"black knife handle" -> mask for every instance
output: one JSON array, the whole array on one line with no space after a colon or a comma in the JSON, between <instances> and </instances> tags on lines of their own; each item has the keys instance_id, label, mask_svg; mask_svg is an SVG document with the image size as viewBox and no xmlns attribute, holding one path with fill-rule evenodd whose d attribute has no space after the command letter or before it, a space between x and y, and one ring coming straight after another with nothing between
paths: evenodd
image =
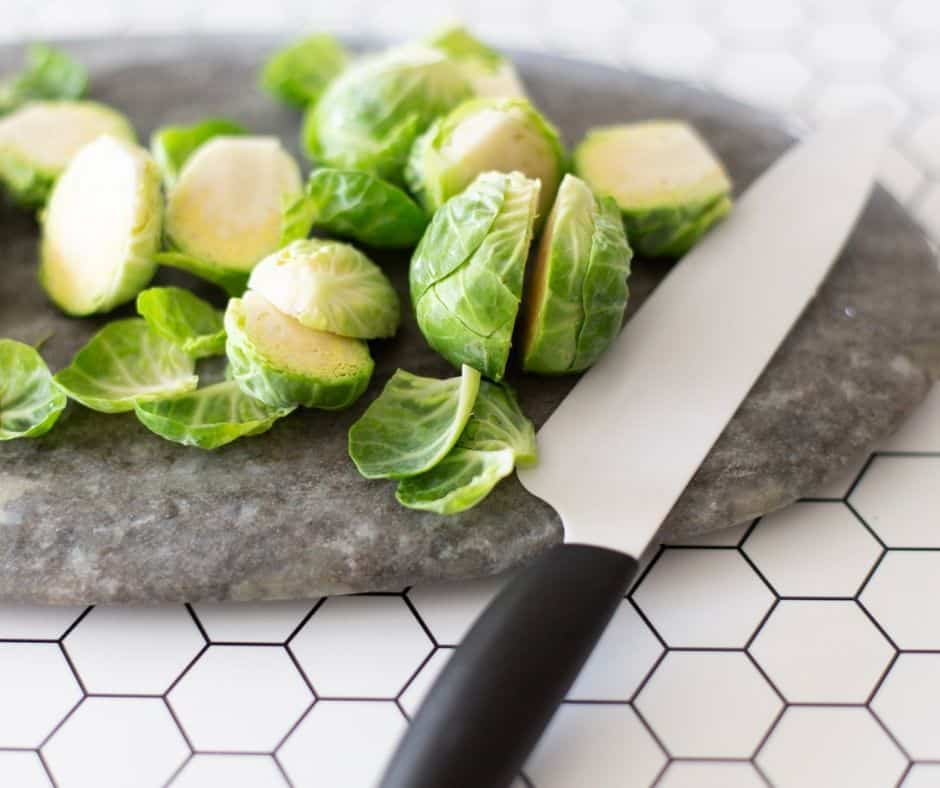
<instances>
[{"instance_id":1,"label":"black knife handle","mask_svg":"<svg viewBox=\"0 0 940 788\"><path fill-rule=\"evenodd\" d=\"M550 550L512 580L482 614L440 674L394 754L381 783L381 788L504 788L515 778L615 612L637 571L637 560L622 553L593 546L565 544Z\"/></svg>"}]
</instances>

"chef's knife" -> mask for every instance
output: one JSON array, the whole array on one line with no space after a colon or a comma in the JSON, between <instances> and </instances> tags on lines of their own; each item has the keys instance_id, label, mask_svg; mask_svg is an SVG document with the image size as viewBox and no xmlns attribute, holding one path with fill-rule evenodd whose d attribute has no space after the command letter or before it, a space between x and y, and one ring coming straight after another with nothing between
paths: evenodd
<instances>
[{"instance_id":1,"label":"chef's knife","mask_svg":"<svg viewBox=\"0 0 940 788\"><path fill-rule=\"evenodd\" d=\"M881 117L861 112L842 119L788 152L746 192L728 219L685 257L645 302L601 360L587 372L539 431L540 464L518 472L523 485L556 508L564 524L566 544L553 548L514 578L483 613L440 675L394 755L381 788L501 788L512 781L579 672L635 576L637 562L703 459L823 280L865 204L890 127Z\"/></svg>"}]
</instances>

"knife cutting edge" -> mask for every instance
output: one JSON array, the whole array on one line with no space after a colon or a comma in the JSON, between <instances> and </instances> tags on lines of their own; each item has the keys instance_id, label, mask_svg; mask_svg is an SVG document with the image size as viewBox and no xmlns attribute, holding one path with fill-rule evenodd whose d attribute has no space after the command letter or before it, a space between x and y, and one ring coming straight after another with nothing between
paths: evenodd
<instances>
[{"instance_id":1,"label":"knife cutting edge","mask_svg":"<svg viewBox=\"0 0 940 788\"><path fill-rule=\"evenodd\" d=\"M510 581L477 621L437 679L390 762L381 788L502 788L514 779L586 660L634 578L638 562L683 490L825 277L865 205L891 125L882 115L863 111L843 117L787 152L742 196L730 217L682 260L640 308L605 355L579 382L539 431L540 463L518 473L524 487L556 508L565 526L565 543L548 551Z\"/></svg>"}]
</instances>

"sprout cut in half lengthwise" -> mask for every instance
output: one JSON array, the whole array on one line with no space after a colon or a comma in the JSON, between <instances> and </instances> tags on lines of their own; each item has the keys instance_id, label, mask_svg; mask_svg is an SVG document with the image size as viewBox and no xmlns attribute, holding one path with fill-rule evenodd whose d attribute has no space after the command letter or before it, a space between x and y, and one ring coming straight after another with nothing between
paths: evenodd
<instances>
[{"instance_id":1,"label":"sprout cut in half lengthwise","mask_svg":"<svg viewBox=\"0 0 940 788\"><path fill-rule=\"evenodd\" d=\"M105 135L85 146L73 158L53 189L42 224L40 281L50 298L67 314L79 316L108 311L132 298L148 284L156 268L153 260L160 243L163 214L163 202L158 168L145 150L122 140Z\"/></svg>"},{"instance_id":2,"label":"sprout cut in half lengthwise","mask_svg":"<svg viewBox=\"0 0 940 788\"><path fill-rule=\"evenodd\" d=\"M225 315L227 338L226 350L233 376L245 392L273 408L284 408L300 405L330 410L342 409L352 404L367 388L374 366L366 342L308 328L293 318L282 313L262 296L249 290L243 298L230 300Z\"/></svg>"},{"instance_id":3,"label":"sprout cut in half lengthwise","mask_svg":"<svg viewBox=\"0 0 940 788\"><path fill-rule=\"evenodd\" d=\"M456 63L472 86L474 96L490 98L526 98L525 88L512 62L474 37L463 26L451 26L438 32L428 39L429 45L445 53Z\"/></svg>"},{"instance_id":4,"label":"sprout cut in half lengthwise","mask_svg":"<svg viewBox=\"0 0 940 788\"><path fill-rule=\"evenodd\" d=\"M213 138L221 136L236 136L246 134L246 130L239 124L225 118L210 118L188 126L178 125L161 127L155 131L151 137L150 145L151 153L163 173L165 184L169 187L173 185L186 162L197 149Z\"/></svg>"},{"instance_id":5,"label":"sprout cut in half lengthwise","mask_svg":"<svg viewBox=\"0 0 940 788\"><path fill-rule=\"evenodd\" d=\"M632 253L626 238L617 205L610 197L597 200L583 180L569 174L565 176L530 269L526 297L523 337L523 366L527 371L546 374L561 374L582 371L593 364L619 332L628 300L628 280Z\"/></svg>"},{"instance_id":6,"label":"sprout cut in half lengthwise","mask_svg":"<svg viewBox=\"0 0 940 788\"><path fill-rule=\"evenodd\" d=\"M677 258L687 252L710 227L731 210L731 182L722 164L692 127L681 121L652 121L599 128L590 131L574 152L575 169L597 195L614 197L622 213L629 241L639 256Z\"/></svg>"}]
</instances>

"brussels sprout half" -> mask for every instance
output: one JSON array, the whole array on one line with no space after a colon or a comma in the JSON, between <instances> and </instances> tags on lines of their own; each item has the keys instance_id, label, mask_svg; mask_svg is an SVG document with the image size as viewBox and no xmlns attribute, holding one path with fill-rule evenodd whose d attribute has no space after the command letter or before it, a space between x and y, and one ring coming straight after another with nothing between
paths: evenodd
<instances>
[{"instance_id":1,"label":"brussels sprout half","mask_svg":"<svg viewBox=\"0 0 940 788\"><path fill-rule=\"evenodd\" d=\"M519 173L483 173L465 191L448 201L435 215L411 262L410 273L411 294L419 327L430 345L454 365L467 364L480 370L485 376L498 381L504 375L523 286L525 265L532 237L540 184Z\"/></svg>"},{"instance_id":2,"label":"brussels sprout half","mask_svg":"<svg viewBox=\"0 0 940 788\"><path fill-rule=\"evenodd\" d=\"M590 367L619 332L628 298L627 279L629 275L632 252L625 236L617 205L611 198L596 199L584 181L572 175L565 175L530 268L525 302L525 322L523 334L523 366L527 371L545 374L559 374L577 372Z\"/></svg>"},{"instance_id":3,"label":"brussels sprout half","mask_svg":"<svg viewBox=\"0 0 940 788\"><path fill-rule=\"evenodd\" d=\"M243 298L230 300L225 316L227 339L226 350L233 377L245 392L274 408L285 408L300 405L330 410L342 409L352 404L367 388L374 365L365 342L307 328L292 318L282 313L259 294L249 290Z\"/></svg>"},{"instance_id":4,"label":"brussels sprout half","mask_svg":"<svg viewBox=\"0 0 940 788\"><path fill-rule=\"evenodd\" d=\"M273 53L262 68L259 80L261 87L278 100L297 107L303 108L317 101L330 82L346 68L348 57L344 49L334 36L326 34L312 34Z\"/></svg>"},{"instance_id":5,"label":"brussels sprout half","mask_svg":"<svg viewBox=\"0 0 940 788\"><path fill-rule=\"evenodd\" d=\"M34 348L10 339L0 339L0 441L41 436L48 432L55 424L67 404L66 396L54 385L51 374L42 358Z\"/></svg>"},{"instance_id":6,"label":"brussels sprout half","mask_svg":"<svg viewBox=\"0 0 940 788\"><path fill-rule=\"evenodd\" d=\"M173 185L185 163L198 148L215 137L243 135L247 133L241 125L225 118L210 118L191 125L178 125L161 127L152 134L150 142L151 153L163 173L165 183L169 188Z\"/></svg>"},{"instance_id":7,"label":"brussels sprout half","mask_svg":"<svg viewBox=\"0 0 940 788\"><path fill-rule=\"evenodd\" d=\"M108 311L134 297L151 280L156 267L153 259L159 247L163 215L163 201L158 168L144 149L113 137L104 136L85 146L75 155L55 185L49 200L42 223L39 280L52 301L68 314L79 316Z\"/></svg>"},{"instance_id":8,"label":"brussels sprout half","mask_svg":"<svg viewBox=\"0 0 940 788\"><path fill-rule=\"evenodd\" d=\"M222 313L207 302L186 290L175 287L154 287L143 291L137 296L136 307L138 312L157 333L173 342L195 359L225 354L225 334Z\"/></svg>"},{"instance_id":9,"label":"brussels sprout half","mask_svg":"<svg viewBox=\"0 0 940 788\"><path fill-rule=\"evenodd\" d=\"M471 99L434 124L414 145L406 170L406 179L411 189L421 200L428 211L432 212L448 199L466 188L480 173L488 171L509 172L516 171L541 182L539 213L542 217L548 213L566 165L566 154L554 127L525 99Z\"/></svg>"},{"instance_id":10,"label":"brussels sprout half","mask_svg":"<svg viewBox=\"0 0 940 788\"><path fill-rule=\"evenodd\" d=\"M26 104L0 119L0 181L16 202L29 207L41 206L46 200L56 179L80 149L100 136L108 135L131 142L136 141L135 133L128 120L118 112L104 105L88 101L37 101Z\"/></svg>"},{"instance_id":11,"label":"brussels sprout half","mask_svg":"<svg viewBox=\"0 0 940 788\"><path fill-rule=\"evenodd\" d=\"M461 26L452 26L437 33L428 39L427 44L443 52L456 62L471 85L474 95L481 97L502 98L526 98L526 91L512 62L478 40Z\"/></svg>"},{"instance_id":12,"label":"brussels sprout half","mask_svg":"<svg viewBox=\"0 0 940 788\"><path fill-rule=\"evenodd\" d=\"M301 195L302 183L298 166L275 137L239 136L219 136L200 146L186 162L167 198L166 240L170 250L157 256L157 262L191 271L196 275L214 282L237 294L238 286L258 261L280 247L282 206Z\"/></svg>"},{"instance_id":13,"label":"brussels sprout half","mask_svg":"<svg viewBox=\"0 0 940 788\"><path fill-rule=\"evenodd\" d=\"M424 46L406 46L360 60L331 83L318 102L307 111L302 134L303 147L312 159L331 167L366 171L396 183L401 182L403 169L413 141L437 117L447 112L471 94L471 88L458 66L440 51Z\"/></svg>"},{"instance_id":14,"label":"brussels sprout half","mask_svg":"<svg viewBox=\"0 0 940 788\"><path fill-rule=\"evenodd\" d=\"M590 131L576 149L574 156L575 170L598 195L614 197L621 211L630 243L639 256L676 258L686 253L708 229L731 210L731 182L722 164L694 129L684 122L663 120L598 128Z\"/></svg>"}]
</instances>

